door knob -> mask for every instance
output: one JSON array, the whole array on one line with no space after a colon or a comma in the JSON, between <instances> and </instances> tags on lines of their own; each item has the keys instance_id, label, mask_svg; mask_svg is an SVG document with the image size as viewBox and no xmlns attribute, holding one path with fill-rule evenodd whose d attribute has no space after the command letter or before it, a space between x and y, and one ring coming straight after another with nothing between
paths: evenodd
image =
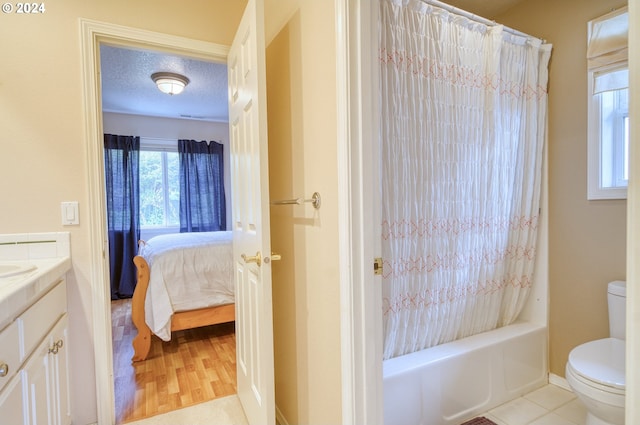
<instances>
[{"instance_id":1,"label":"door knob","mask_svg":"<svg viewBox=\"0 0 640 425\"><path fill-rule=\"evenodd\" d=\"M248 256L244 254L241 255L241 257L244 261L246 263L255 263L260 267L262 263L262 258L260 252L258 251L255 256Z\"/></svg>"}]
</instances>

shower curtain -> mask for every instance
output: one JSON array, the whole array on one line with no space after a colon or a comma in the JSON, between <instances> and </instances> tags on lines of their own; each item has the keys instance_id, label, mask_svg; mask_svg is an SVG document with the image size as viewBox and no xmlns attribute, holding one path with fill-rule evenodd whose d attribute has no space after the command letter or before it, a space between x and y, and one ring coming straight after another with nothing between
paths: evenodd
<instances>
[{"instance_id":1,"label":"shower curtain","mask_svg":"<svg viewBox=\"0 0 640 425\"><path fill-rule=\"evenodd\" d=\"M416 351L509 324L519 316L532 284L539 208L543 144L546 131L548 63L552 47L537 39L510 34L498 25L490 27L417 0L380 0L380 63L382 171L382 223L384 346L384 359Z\"/></svg>"}]
</instances>

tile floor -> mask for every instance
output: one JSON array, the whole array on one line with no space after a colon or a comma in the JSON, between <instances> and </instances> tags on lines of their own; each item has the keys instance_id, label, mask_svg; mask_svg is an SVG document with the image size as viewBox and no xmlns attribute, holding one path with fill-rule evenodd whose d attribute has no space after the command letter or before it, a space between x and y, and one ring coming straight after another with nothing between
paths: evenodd
<instances>
[{"instance_id":1,"label":"tile floor","mask_svg":"<svg viewBox=\"0 0 640 425\"><path fill-rule=\"evenodd\" d=\"M549 384L522 397L497 407L482 415L494 421L499 425L585 425L586 411L572 392L555 385ZM246 425L247 423L236 395L220 399L139 421L131 422L126 425L164 425L183 424L198 425L213 424Z\"/></svg>"},{"instance_id":2,"label":"tile floor","mask_svg":"<svg viewBox=\"0 0 640 425\"><path fill-rule=\"evenodd\" d=\"M572 392L555 385L549 384L524 396L493 409L483 415L500 425L585 425L586 411L584 407Z\"/></svg>"},{"instance_id":3,"label":"tile floor","mask_svg":"<svg viewBox=\"0 0 640 425\"><path fill-rule=\"evenodd\" d=\"M188 407L140 420L125 423L127 425L234 425L248 425L248 423L237 395L231 395Z\"/></svg>"}]
</instances>

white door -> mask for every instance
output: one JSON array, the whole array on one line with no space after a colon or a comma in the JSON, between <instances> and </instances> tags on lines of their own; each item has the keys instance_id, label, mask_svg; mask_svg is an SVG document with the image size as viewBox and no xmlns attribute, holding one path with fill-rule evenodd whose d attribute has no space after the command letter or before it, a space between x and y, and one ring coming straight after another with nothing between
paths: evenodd
<instances>
[{"instance_id":1,"label":"white door","mask_svg":"<svg viewBox=\"0 0 640 425\"><path fill-rule=\"evenodd\" d=\"M266 80L263 0L249 0L228 56L229 102L229 114L231 149L232 219L236 298L237 391L249 423L253 425L275 424L275 414L271 269L266 107Z\"/></svg>"}]
</instances>

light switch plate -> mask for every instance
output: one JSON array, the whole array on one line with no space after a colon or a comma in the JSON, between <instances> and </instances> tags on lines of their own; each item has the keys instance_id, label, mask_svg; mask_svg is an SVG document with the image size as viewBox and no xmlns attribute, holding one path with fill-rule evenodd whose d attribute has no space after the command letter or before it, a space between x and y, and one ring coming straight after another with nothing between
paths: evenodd
<instances>
[{"instance_id":1,"label":"light switch plate","mask_svg":"<svg viewBox=\"0 0 640 425\"><path fill-rule=\"evenodd\" d=\"M71 202L61 202L61 209L62 225L79 225L78 203L76 200Z\"/></svg>"}]
</instances>

